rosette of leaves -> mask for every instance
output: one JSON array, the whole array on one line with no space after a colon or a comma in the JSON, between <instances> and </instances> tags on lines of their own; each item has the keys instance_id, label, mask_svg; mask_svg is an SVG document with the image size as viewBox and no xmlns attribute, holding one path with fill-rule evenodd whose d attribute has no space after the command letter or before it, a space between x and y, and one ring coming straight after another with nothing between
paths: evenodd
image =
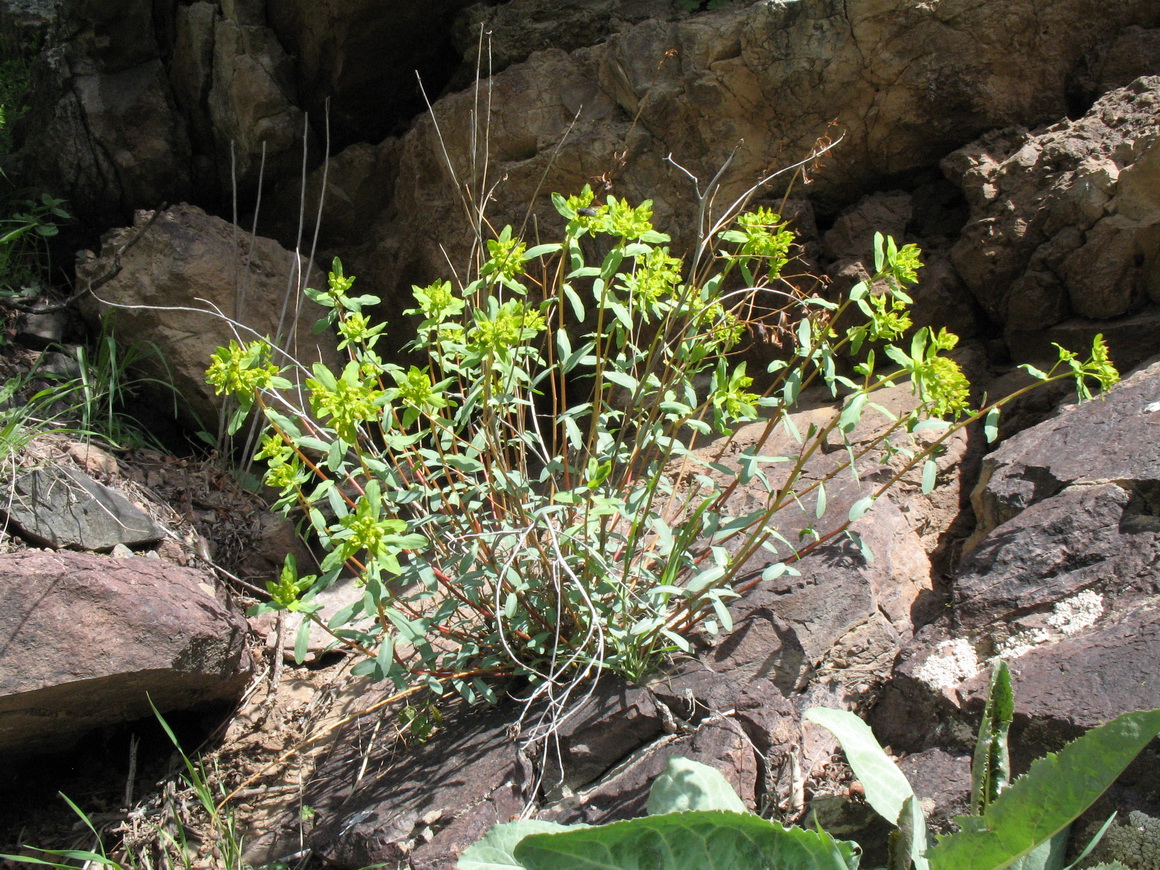
<instances>
[{"instance_id":1,"label":"rosette of leaves","mask_svg":"<svg viewBox=\"0 0 1160 870\"><path fill-rule=\"evenodd\" d=\"M359 579L365 594L323 625L337 641L365 656L356 671L441 693L449 685L469 700L493 697L489 676L517 676L552 686L606 668L635 680L673 654L690 651L689 630L728 631L739 566L762 547L778 554L764 576L787 571L808 548L842 533L906 472L903 468L803 546L779 536L777 516L812 494L819 527L826 510L825 485L875 451L897 451L896 437L929 426L942 436L910 453L907 467L924 466L924 486L934 486L933 456L952 431L984 416L993 434L997 407L967 408L968 382L945 354L957 340L943 331L911 330L906 287L916 280L919 250L875 237L875 275L837 301L803 293L781 277L793 254L793 236L780 216L764 208L742 215L716 238L714 267L692 278L653 225L650 202L600 201L587 188L574 197L552 196L566 225L560 241L529 246L506 228L490 240L472 281L414 287L416 326L407 348L424 362L405 367L380 355L384 328L369 317L377 298L359 294L336 260L326 289L306 291L326 311L320 326L336 329L349 360L339 372L318 364L305 374L306 402L299 405L264 342L219 349L208 375L215 388L239 399L235 427L257 406L268 426L259 450L282 509L299 512L326 554L317 573L301 575L290 561L263 608L296 609L321 625L313 597L347 573ZM829 436L853 431L875 390L910 381L920 405L821 479L803 483L800 471ZM788 320L783 357L770 366L767 390L755 391L751 374L731 356L746 334ZM733 430L759 418L788 428L800 448L790 456L766 456L762 440L727 462ZM804 389L822 385L843 407L830 424L798 433L789 417ZM1084 361L1072 356L1041 377L1114 380L1115 372L1098 354ZM730 506L732 492L755 481L767 492L761 504L741 514ZM852 378L839 374L838 358L848 352L863 354ZM775 479L763 470L773 462L789 470Z\"/></svg>"}]
</instances>

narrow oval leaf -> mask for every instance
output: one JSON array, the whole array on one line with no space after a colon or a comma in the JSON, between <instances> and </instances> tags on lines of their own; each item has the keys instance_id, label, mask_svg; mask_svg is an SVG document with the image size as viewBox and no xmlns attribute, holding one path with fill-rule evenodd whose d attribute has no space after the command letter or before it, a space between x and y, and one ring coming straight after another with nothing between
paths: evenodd
<instances>
[{"instance_id":1,"label":"narrow oval leaf","mask_svg":"<svg viewBox=\"0 0 1160 870\"><path fill-rule=\"evenodd\" d=\"M932 459L928 458L924 463L923 469L921 489L923 494L928 494L933 491L937 481L937 463Z\"/></svg>"},{"instance_id":2,"label":"narrow oval leaf","mask_svg":"<svg viewBox=\"0 0 1160 870\"><path fill-rule=\"evenodd\" d=\"M998 425L1000 410L997 406L988 411L984 420L984 431L987 443L994 443L998 438L999 432Z\"/></svg>"},{"instance_id":3,"label":"narrow oval leaf","mask_svg":"<svg viewBox=\"0 0 1160 870\"><path fill-rule=\"evenodd\" d=\"M894 762L882 749L868 725L850 711L816 707L805 711L803 717L830 730L838 740L857 779L864 787L866 800L874 810L892 824L898 824L905 802L914 796L911 786Z\"/></svg>"},{"instance_id":4,"label":"narrow oval leaf","mask_svg":"<svg viewBox=\"0 0 1160 870\"><path fill-rule=\"evenodd\" d=\"M856 521L868 511L873 504L874 500L872 496L867 496L858 500L851 506L848 517L850 522Z\"/></svg>"}]
</instances>

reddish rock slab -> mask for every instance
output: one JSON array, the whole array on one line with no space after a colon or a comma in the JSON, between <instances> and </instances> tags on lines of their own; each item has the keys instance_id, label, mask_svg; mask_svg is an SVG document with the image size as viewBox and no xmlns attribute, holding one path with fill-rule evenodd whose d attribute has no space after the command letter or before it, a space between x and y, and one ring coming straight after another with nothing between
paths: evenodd
<instances>
[{"instance_id":1,"label":"reddish rock slab","mask_svg":"<svg viewBox=\"0 0 1160 870\"><path fill-rule=\"evenodd\" d=\"M253 663L245 645L246 622L216 599L211 574L144 557L114 558L82 553L31 551L0 556L0 755L24 754L66 748L91 729L151 715L150 698L161 712L239 698L249 679Z\"/></svg>"},{"instance_id":2,"label":"reddish rock slab","mask_svg":"<svg viewBox=\"0 0 1160 870\"><path fill-rule=\"evenodd\" d=\"M1096 484L1111 480L1142 498L1141 512L1155 516L1158 509L1155 504L1160 487L1160 362L1152 362L1113 388L1103 400L1068 406L1054 418L1011 438L984 460L981 481L971 496L979 523L974 542L1036 502L1047 500L1073 484Z\"/></svg>"}]
</instances>

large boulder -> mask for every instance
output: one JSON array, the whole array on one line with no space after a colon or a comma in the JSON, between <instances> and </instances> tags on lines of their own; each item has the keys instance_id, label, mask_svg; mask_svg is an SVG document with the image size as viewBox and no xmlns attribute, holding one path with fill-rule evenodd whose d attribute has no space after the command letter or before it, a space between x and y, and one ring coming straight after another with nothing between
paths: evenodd
<instances>
[{"instance_id":1,"label":"large boulder","mask_svg":"<svg viewBox=\"0 0 1160 870\"><path fill-rule=\"evenodd\" d=\"M268 238L254 237L196 207L181 204L160 213L139 213L134 227L114 231L105 238L100 257L90 257L78 263L79 278L97 286L91 298L83 302L85 314L94 320L106 318L122 343L149 342L162 351L141 361L147 376L171 385L179 399L178 408L191 431L215 431L222 400L205 381L205 373L215 349L234 339L274 338L286 354L275 361L286 366L295 361L306 366L319 359L337 365L336 341L330 333L314 334L312 328L322 309L301 308L303 286L325 287L325 278L305 259Z\"/></svg>"},{"instance_id":2,"label":"large boulder","mask_svg":"<svg viewBox=\"0 0 1160 870\"><path fill-rule=\"evenodd\" d=\"M0 755L14 755L66 748L90 730L151 715L150 702L162 712L210 703L236 701L248 683L253 665L246 643L246 621L217 600L212 574L144 557L117 558L69 552L24 551L0 556L0 743Z\"/></svg>"},{"instance_id":3,"label":"large boulder","mask_svg":"<svg viewBox=\"0 0 1160 870\"><path fill-rule=\"evenodd\" d=\"M1155 343L1135 335L1134 320L1147 317L1155 328L1160 300L1160 195L1160 119L1160 77L1144 77L1101 98L1084 117L1031 132L1021 128L996 131L946 157L942 168L965 189L972 215L951 255L958 272L987 314L1003 327L1012 352L1024 359L1054 355L1050 344L1065 336L1053 327L1073 319L1087 326L1086 344L1096 331L1108 334L1115 360L1127 368L1155 352Z\"/></svg>"}]
</instances>

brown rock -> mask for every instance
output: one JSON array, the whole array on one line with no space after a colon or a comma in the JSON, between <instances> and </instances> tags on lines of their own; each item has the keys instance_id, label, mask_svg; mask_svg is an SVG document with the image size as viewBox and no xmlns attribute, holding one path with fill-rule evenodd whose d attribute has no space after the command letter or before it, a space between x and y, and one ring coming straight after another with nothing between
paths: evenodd
<instances>
[{"instance_id":1,"label":"brown rock","mask_svg":"<svg viewBox=\"0 0 1160 870\"><path fill-rule=\"evenodd\" d=\"M1155 404L1160 397L1160 363L1154 363L1121 382L1103 400L1067 406L1056 417L1005 441L998 449L984 459L982 477L971 496L979 526L973 539L976 543L991 530L1033 504L1051 497L1072 485L1114 481L1152 501L1151 491L1160 484L1160 411Z\"/></svg>"},{"instance_id":2,"label":"brown rock","mask_svg":"<svg viewBox=\"0 0 1160 870\"><path fill-rule=\"evenodd\" d=\"M118 276L97 290L84 311L89 318L110 317L119 341L152 343L164 350L164 365L158 355L145 357L146 375L172 384L181 401L179 408L191 430L216 431L217 415L223 401L204 380L213 352L233 339L250 341L258 337L288 336L281 345L291 357L275 360L285 366L292 358L307 366L320 358L336 365L336 342L332 335L311 333L318 313L308 309L299 314L296 306L303 286L325 287L325 278L306 261L267 238L256 238L193 206L176 204L151 223L152 213L138 213L135 227L118 230L106 238L100 258L77 265L82 279L99 280L120 265ZM231 317L243 325L236 331L229 323Z\"/></svg>"},{"instance_id":3,"label":"brown rock","mask_svg":"<svg viewBox=\"0 0 1160 870\"><path fill-rule=\"evenodd\" d=\"M29 551L0 557L0 754L23 754L67 747L91 729L151 715L150 700L163 712L207 703L235 701L248 682L252 665L245 643L246 622L220 604L215 596L212 575L139 557L121 559L76 553Z\"/></svg>"},{"instance_id":4,"label":"brown rock","mask_svg":"<svg viewBox=\"0 0 1160 870\"><path fill-rule=\"evenodd\" d=\"M990 134L946 157L941 165L949 177L961 184L971 205L971 218L951 253L958 272L986 312L1005 327L1012 353L1019 359L1033 358L1039 347L1034 337L1074 315L1093 321L1093 333L1102 321L1138 313L1157 296L1156 262L1160 256L1160 205L1154 193L1160 176L1160 149L1154 144L1158 131L1156 108L1160 103L1160 77L1142 78L1101 98L1084 117L1036 131L1008 130ZM1112 354L1120 359L1127 352L1116 335Z\"/></svg>"}]
</instances>

